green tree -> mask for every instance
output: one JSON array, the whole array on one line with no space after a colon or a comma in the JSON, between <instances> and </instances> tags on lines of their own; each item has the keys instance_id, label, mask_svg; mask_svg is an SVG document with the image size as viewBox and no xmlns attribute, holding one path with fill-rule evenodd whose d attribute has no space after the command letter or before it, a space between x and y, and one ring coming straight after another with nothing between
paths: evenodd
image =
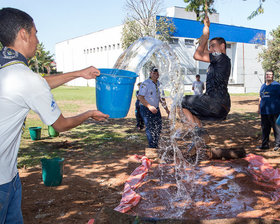
<instances>
[{"instance_id":1,"label":"green tree","mask_svg":"<svg viewBox=\"0 0 280 224\"><path fill-rule=\"evenodd\" d=\"M162 0L126 0L125 8L128 13L124 23L124 27L123 27L121 40L122 42L122 48L125 49L131 45L135 41L141 37L150 36L162 40L168 40L171 36L175 29L173 22L169 19L165 17L160 17L157 21L156 16L159 12L161 7Z\"/></svg>"},{"instance_id":2,"label":"green tree","mask_svg":"<svg viewBox=\"0 0 280 224\"><path fill-rule=\"evenodd\" d=\"M0 43L0 51L3 47L1 41Z\"/></svg>"},{"instance_id":3,"label":"green tree","mask_svg":"<svg viewBox=\"0 0 280 224\"><path fill-rule=\"evenodd\" d=\"M52 54L51 56L49 51L45 51L43 43L39 43L34 57L33 57L28 60L29 68L33 71L42 75L55 73L56 71L53 55Z\"/></svg>"},{"instance_id":4,"label":"green tree","mask_svg":"<svg viewBox=\"0 0 280 224\"><path fill-rule=\"evenodd\" d=\"M203 20L205 16L205 12L207 12L209 14L216 13L216 11L213 6L214 0L184 0L185 3L187 3L186 10L187 11L193 11L196 13L197 19L198 20Z\"/></svg>"},{"instance_id":5,"label":"green tree","mask_svg":"<svg viewBox=\"0 0 280 224\"><path fill-rule=\"evenodd\" d=\"M267 41L267 48L263 49L263 51L259 54L259 58L262 59L262 66L264 70L273 70L275 74L275 79L279 81L280 81L280 27L279 25L276 29L271 31L271 33L272 39Z\"/></svg>"},{"instance_id":6,"label":"green tree","mask_svg":"<svg viewBox=\"0 0 280 224\"><path fill-rule=\"evenodd\" d=\"M184 0L185 3L187 3L186 10L187 11L193 11L195 12L197 16L197 20L203 21L205 14L206 11L209 14L215 13L216 11L214 8L213 3L214 5L215 0ZM249 20L260 14L264 13L263 2L264 4L265 0L259 0L259 5L257 9L253 11L247 19ZM242 1L247 1L245 0L244 0Z\"/></svg>"}]
</instances>

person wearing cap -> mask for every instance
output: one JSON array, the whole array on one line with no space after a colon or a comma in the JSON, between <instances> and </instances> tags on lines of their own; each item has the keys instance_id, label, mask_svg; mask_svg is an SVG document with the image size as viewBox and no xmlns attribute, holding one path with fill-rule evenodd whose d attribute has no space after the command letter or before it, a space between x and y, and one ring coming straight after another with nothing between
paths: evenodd
<instances>
[{"instance_id":1,"label":"person wearing cap","mask_svg":"<svg viewBox=\"0 0 280 224\"><path fill-rule=\"evenodd\" d=\"M183 97L182 104L183 112L188 122L188 124L195 134L204 138L204 137L209 139L207 132L202 127L201 120L211 120L213 121L226 119L231 107L230 95L229 95L227 86L231 70L231 63L230 59L226 54L226 43L223 37L218 37L212 38L209 43L209 50L208 47L208 42L210 31L209 32L210 22L208 16L204 20L203 34L200 39L199 45L196 50L193 57L196 60L210 63L207 73L206 84L206 92L201 95L187 95Z\"/></svg>"},{"instance_id":2,"label":"person wearing cap","mask_svg":"<svg viewBox=\"0 0 280 224\"><path fill-rule=\"evenodd\" d=\"M150 68L150 77L141 84L139 92L138 97L140 101L140 112L142 117L144 121L146 134L148 140L149 148L157 148L160 135L162 127L162 120L161 113L159 107L160 102L169 116L169 110L166 104L165 99L161 97L160 88L159 90L160 82L158 81L159 75L158 69L155 67Z\"/></svg>"}]
</instances>

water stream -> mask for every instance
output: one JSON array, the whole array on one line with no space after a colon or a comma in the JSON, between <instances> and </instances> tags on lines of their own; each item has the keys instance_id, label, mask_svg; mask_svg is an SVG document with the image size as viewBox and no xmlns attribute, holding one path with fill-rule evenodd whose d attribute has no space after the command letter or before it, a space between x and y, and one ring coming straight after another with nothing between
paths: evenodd
<instances>
[{"instance_id":1,"label":"water stream","mask_svg":"<svg viewBox=\"0 0 280 224\"><path fill-rule=\"evenodd\" d=\"M160 147L161 163L158 167L166 167L161 169L161 179L162 185L166 184L167 176L171 176L176 179L176 193L166 190L165 194L169 195L169 203L172 208L181 207L178 210L174 209L174 217L178 217L183 214L182 203L186 206L190 200L195 189L193 184L197 171L194 167L198 162L201 155L200 151L204 144L202 139L194 135L191 129L188 129L188 121L181 116L181 102L184 95L184 74L182 74L183 67L180 63L176 54L168 44L159 40L149 37L144 37L139 39L134 43L120 56L115 64L114 68L132 71L138 74L142 73L146 74L147 79L149 75L149 67L154 64L159 70L160 89L170 92L166 98L170 98L171 103L169 120L167 124L169 128L162 135L159 144ZM196 144L196 151L191 155L185 156L189 149L192 143Z\"/></svg>"}]
</instances>

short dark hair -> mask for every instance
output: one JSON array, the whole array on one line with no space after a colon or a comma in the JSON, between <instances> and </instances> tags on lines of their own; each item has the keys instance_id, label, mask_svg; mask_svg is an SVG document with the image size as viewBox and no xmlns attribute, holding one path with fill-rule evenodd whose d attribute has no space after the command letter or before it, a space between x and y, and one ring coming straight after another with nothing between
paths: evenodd
<instances>
[{"instance_id":1,"label":"short dark hair","mask_svg":"<svg viewBox=\"0 0 280 224\"><path fill-rule=\"evenodd\" d=\"M201 76L198 74L197 73L196 78Z\"/></svg>"},{"instance_id":2,"label":"short dark hair","mask_svg":"<svg viewBox=\"0 0 280 224\"><path fill-rule=\"evenodd\" d=\"M268 72L271 72L273 75L274 77L274 71L272 70L267 70L266 69L265 74Z\"/></svg>"},{"instance_id":3,"label":"short dark hair","mask_svg":"<svg viewBox=\"0 0 280 224\"><path fill-rule=\"evenodd\" d=\"M26 13L20 10L13 8L2 8L0 11L0 42L1 42L3 46L10 46L14 44L17 35L20 29L24 29L29 33L31 33L31 30L34 25L32 17L30 16Z\"/></svg>"},{"instance_id":4,"label":"short dark hair","mask_svg":"<svg viewBox=\"0 0 280 224\"><path fill-rule=\"evenodd\" d=\"M226 42L224 38L220 37L214 37L216 38L212 38L210 41L210 42L214 40L216 40L221 46L221 44L225 44L225 49L226 47Z\"/></svg>"}]
</instances>

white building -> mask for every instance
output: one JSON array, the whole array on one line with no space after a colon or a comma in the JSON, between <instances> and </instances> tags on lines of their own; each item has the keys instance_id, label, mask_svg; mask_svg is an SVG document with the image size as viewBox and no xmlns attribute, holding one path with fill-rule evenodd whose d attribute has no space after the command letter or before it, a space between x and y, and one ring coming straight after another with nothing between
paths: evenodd
<instances>
[{"instance_id":1,"label":"white building","mask_svg":"<svg viewBox=\"0 0 280 224\"><path fill-rule=\"evenodd\" d=\"M264 72L258 59L258 55L265 44L265 38L266 32L263 30L219 24L219 14L214 14L210 16L211 25L210 30L210 39L214 37L224 37L227 42L227 55L231 58L232 70L228 87L230 93L239 93L258 92L262 83L264 82ZM122 26L118 26L64 41L56 44L56 54L57 70L63 72L68 72L84 68L88 66L92 65L98 68L112 68L120 54L124 51L121 47L121 38ZM185 89L190 90L196 74L200 74L203 82L206 78L206 70L209 64L196 61L192 58L196 48L195 43L197 38L201 37L203 24L196 20L195 13L186 12L184 8L176 7L167 8L167 17L171 18L176 28L172 41L170 45L179 58L180 62L186 68L185 75ZM68 83L69 85L88 86L95 86L94 80L85 80L81 78L72 81ZM144 77L139 77L140 81L143 81Z\"/></svg>"}]
</instances>

